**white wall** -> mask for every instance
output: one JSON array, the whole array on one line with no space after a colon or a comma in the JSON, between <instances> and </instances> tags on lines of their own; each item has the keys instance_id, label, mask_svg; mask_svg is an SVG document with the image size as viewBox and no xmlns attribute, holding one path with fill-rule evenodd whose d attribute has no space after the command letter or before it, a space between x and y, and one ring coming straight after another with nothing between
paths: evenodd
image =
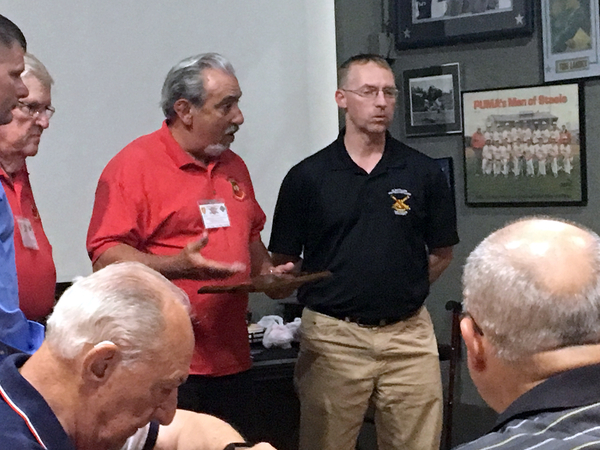
<instances>
[{"instance_id":1,"label":"white wall","mask_svg":"<svg viewBox=\"0 0 600 450\"><path fill-rule=\"evenodd\" d=\"M245 159L253 178L258 199L269 218L262 240L268 241L270 222L281 180L291 166L335 138L337 131L337 113L334 101L336 56L335 47L334 0L181 0L176 2L119 0L55 0L44 2L4 0L1 12L20 26L28 40L29 50L45 64L54 78L53 103L57 110L50 127L43 135L39 155L28 161L35 197L49 239L53 246L59 281L68 281L74 276L92 272L85 248L85 240L97 181L101 171L110 158L131 140L159 128L163 117L158 105L162 82L170 67L184 57L210 51L222 53L233 62L244 94L240 104L246 120L231 148Z\"/></svg>"}]
</instances>

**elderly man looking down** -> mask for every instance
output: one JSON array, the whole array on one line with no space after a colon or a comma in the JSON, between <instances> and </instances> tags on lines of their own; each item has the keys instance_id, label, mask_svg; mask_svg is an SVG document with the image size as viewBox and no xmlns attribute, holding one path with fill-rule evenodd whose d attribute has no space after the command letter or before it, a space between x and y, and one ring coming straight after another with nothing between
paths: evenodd
<instances>
[{"instance_id":1,"label":"elderly man looking down","mask_svg":"<svg viewBox=\"0 0 600 450\"><path fill-rule=\"evenodd\" d=\"M185 449L221 450L232 444L243 444L243 439L233 428L215 417L184 411L176 410L178 386L186 380L194 343L187 296L158 273L139 263L123 263L113 265L75 283L61 298L49 320L46 340L33 356L11 355L0 366L0 441L2 449L43 448L50 450ZM256 450L273 450L269 444L258 444Z\"/></svg>"},{"instance_id":2,"label":"elderly man looking down","mask_svg":"<svg viewBox=\"0 0 600 450\"><path fill-rule=\"evenodd\" d=\"M52 248L44 232L40 216L34 200L25 158L37 155L42 132L47 128L54 109L51 105L51 92L52 78L43 64L33 55L26 53L24 57L25 69L21 76L29 92L27 97L20 100L12 113L14 118L10 123L0 127L0 180L8 199L14 218L14 238L20 308L29 320L43 320L50 312L54 302L56 271L52 256Z\"/></svg>"},{"instance_id":3,"label":"elderly man looking down","mask_svg":"<svg viewBox=\"0 0 600 450\"><path fill-rule=\"evenodd\" d=\"M500 414L496 425L490 433L459 448L463 450L490 448L497 450L536 448L552 449L598 448L600 444L600 306L600 236L578 225L551 218L530 218L515 222L491 234L469 256L464 272L464 304L465 316L461 322L461 330L467 348L469 372L483 399Z\"/></svg>"}]
</instances>

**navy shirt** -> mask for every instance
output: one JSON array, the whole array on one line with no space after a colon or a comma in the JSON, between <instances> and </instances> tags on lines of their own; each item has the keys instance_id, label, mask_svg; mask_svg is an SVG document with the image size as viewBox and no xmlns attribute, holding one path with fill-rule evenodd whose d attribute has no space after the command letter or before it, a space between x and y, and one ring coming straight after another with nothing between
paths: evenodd
<instances>
[{"instance_id":1,"label":"navy shirt","mask_svg":"<svg viewBox=\"0 0 600 450\"><path fill-rule=\"evenodd\" d=\"M353 162L344 145L342 133L332 144L301 162L290 170L282 183L274 216L269 251L292 256L303 256L303 271L330 270L334 276L302 287L298 290L298 299L313 310L339 318L347 316L370 320L408 316L420 308L429 292L428 269L428 249L452 246L458 243L454 202L446 178L437 162L387 135L385 149L381 160L369 174Z\"/></svg>"},{"instance_id":2,"label":"navy shirt","mask_svg":"<svg viewBox=\"0 0 600 450\"><path fill-rule=\"evenodd\" d=\"M35 388L19 374L19 369L30 356L22 353L7 357L0 365L0 449L39 450L77 450L62 427L51 408ZM148 429L144 449L151 449L154 445L158 431L158 423L153 422Z\"/></svg>"},{"instance_id":3,"label":"navy shirt","mask_svg":"<svg viewBox=\"0 0 600 450\"><path fill-rule=\"evenodd\" d=\"M519 397L500 415L494 428L491 432L476 440L457 448L461 450L480 450L484 449L509 450L534 448L542 450L573 449L579 448L600 449L600 365L592 365L570 370L551 377Z\"/></svg>"}]
</instances>

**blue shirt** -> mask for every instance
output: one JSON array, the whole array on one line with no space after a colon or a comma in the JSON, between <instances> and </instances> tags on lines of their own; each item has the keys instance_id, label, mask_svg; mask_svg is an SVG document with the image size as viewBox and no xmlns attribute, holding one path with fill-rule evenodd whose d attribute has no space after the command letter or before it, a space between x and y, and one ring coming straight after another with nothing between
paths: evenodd
<instances>
[{"instance_id":1,"label":"blue shirt","mask_svg":"<svg viewBox=\"0 0 600 450\"><path fill-rule=\"evenodd\" d=\"M27 360L29 356L22 354L17 354L5 359L0 365L0 449L37 450L75 450L76 448L47 402L33 386L20 375L19 370ZM149 450L153 448L156 442L159 426L158 422L152 422L139 430L127 442L121 450Z\"/></svg>"},{"instance_id":2,"label":"blue shirt","mask_svg":"<svg viewBox=\"0 0 600 450\"><path fill-rule=\"evenodd\" d=\"M39 323L27 320L23 313L19 308L18 285L15 260L14 235L14 221L10 206L3 188L0 184L0 344L4 344L30 354L39 348L44 338L44 327ZM2 355L4 348L0 348L0 360Z\"/></svg>"}]
</instances>

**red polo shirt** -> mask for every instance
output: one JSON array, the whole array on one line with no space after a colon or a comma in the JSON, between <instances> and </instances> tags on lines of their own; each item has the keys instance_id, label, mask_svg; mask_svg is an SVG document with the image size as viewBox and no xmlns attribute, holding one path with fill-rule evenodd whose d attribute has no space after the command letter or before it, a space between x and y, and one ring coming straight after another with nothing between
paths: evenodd
<instances>
[{"instance_id":1,"label":"red polo shirt","mask_svg":"<svg viewBox=\"0 0 600 450\"><path fill-rule=\"evenodd\" d=\"M52 248L44 232L41 219L34 200L26 164L12 178L0 167L0 178L10 205L14 219L14 234L15 256L18 282L19 300L20 308L28 319L35 320L44 318L51 312L55 299L56 271L52 256ZM29 248L24 245L23 237L19 223L20 218L29 221L38 249Z\"/></svg>"},{"instance_id":2,"label":"red polo shirt","mask_svg":"<svg viewBox=\"0 0 600 450\"><path fill-rule=\"evenodd\" d=\"M266 218L256 200L248 171L241 158L230 150L225 151L218 159L205 168L179 146L164 123L160 130L137 139L128 145L109 162L101 175L96 192L95 202L87 239L87 250L93 262L107 249L121 243L127 244L143 252L160 255L175 255L188 243L199 239L205 229L199 206L214 201L225 203L230 221L230 227L209 229L209 242L202 251L203 257L229 263L238 261L246 264L246 272L220 282L227 285L248 280L250 268L249 244L259 239ZM251 364L245 316L247 309L247 294L196 294L199 287L217 282L180 279L173 281L188 294L192 303L196 344L191 369L192 374L220 376L239 372L250 368Z\"/></svg>"}]
</instances>

